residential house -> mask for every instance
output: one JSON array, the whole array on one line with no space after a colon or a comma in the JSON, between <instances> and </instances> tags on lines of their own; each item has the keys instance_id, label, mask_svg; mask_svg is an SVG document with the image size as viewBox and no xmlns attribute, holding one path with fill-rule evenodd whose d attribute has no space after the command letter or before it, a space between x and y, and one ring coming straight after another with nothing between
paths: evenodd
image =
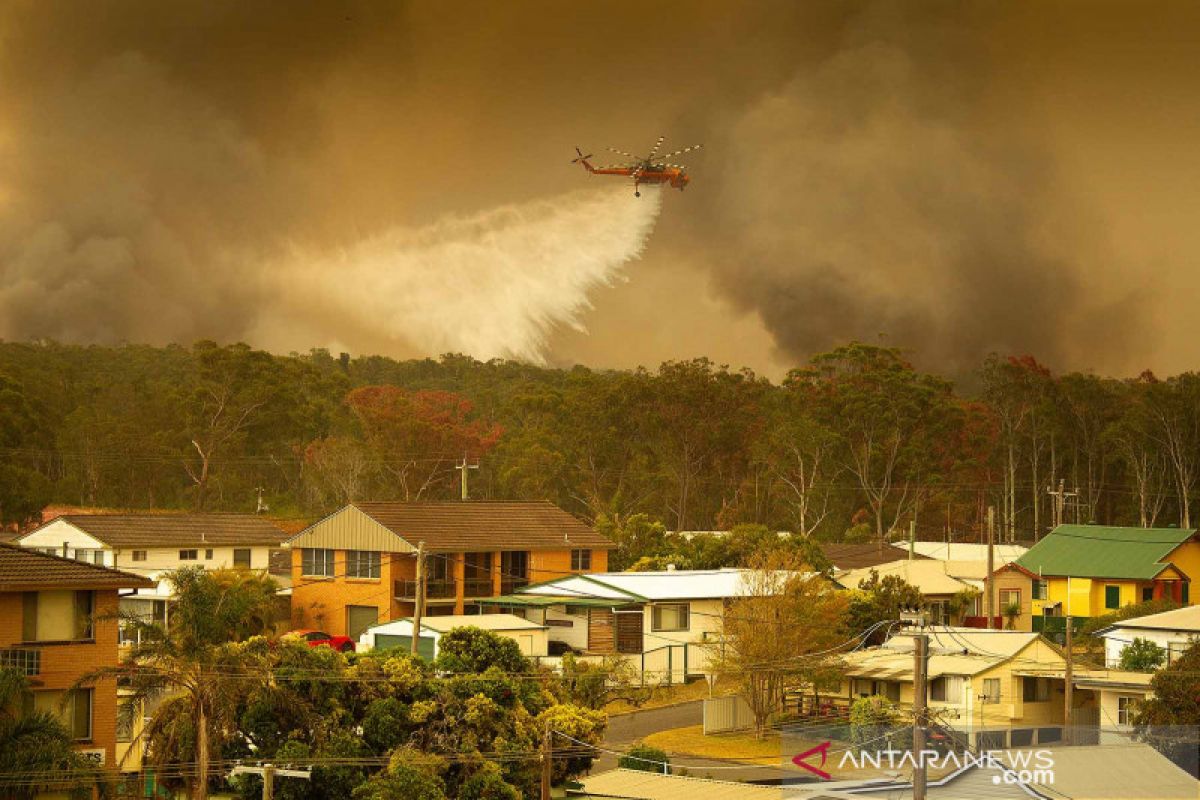
<instances>
[{"instance_id":1,"label":"residential house","mask_svg":"<svg viewBox=\"0 0 1200 800\"><path fill-rule=\"evenodd\" d=\"M26 707L59 715L81 751L101 765L112 768L117 762L117 688L115 679L101 680L91 686L73 690L72 686L83 676L99 668L118 665L118 624L115 614L120 590L151 588L154 582L141 576L9 544L0 544L0 666L21 670L33 686Z\"/></svg>"},{"instance_id":2,"label":"residential house","mask_svg":"<svg viewBox=\"0 0 1200 800\"><path fill-rule=\"evenodd\" d=\"M991 588L994 606L994 615L991 625L987 625L985 617L979 617L979 627L1008 628L1021 631L1033 631L1033 609L1034 599L1045 597L1045 583L1035 574L1014 561L997 568L992 575ZM1017 615L1010 615L1010 609L1018 611ZM983 600L980 604L982 612Z\"/></svg>"},{"instance_id":3,"label":"residential house","mask_svg":"<svg viewBox=\"0 0 1200 800\"><path fill-rule=\"evenodd\" d=\"M88 563L122 569L151 579L155 585L121 598L121 613L139 615L145 619L166 622L172 589L162 577L164 573L186 566L198 566L208 569L230 568L268 571L272 551L279 549L284 533L270 520L259 515L226 513L105 513L101 514L64 514L20 536L16 541L20 546Z\"/></svg>"},{"instance_id":4,"label":"residential house","mask_svg":"<svg viewBox=\"0 0 1200 800\"><path fill-rule=\"evenodd\" d=\"M588 657L623 656L639 673L666 682L682 681L688 676L708 674L714 651L720 646L724 610L730 601L760 592L752 570L730 568L713 570L674 570L643 572L597 573L559 578L524 588L517 592L481 603L485 607L518 613L535 622L548 625L550 642L561 642Z\"/></svg>"},{"instance_id":5,"label":"residential house","mask_svg":"<svg viewBox=\"0 0 1200 800\"><path fill-rule=\"evenodd\" d=\"M925 599L929 621L935 624L958 624L967 616L978 614L978 598L982 590L986 573L986 562L954 562L929 559L909 559L905 558L836 574L833 579L841 586L848 589L856 589L874 573L882 578L891 574L918 588Z\"/></svg>"},{"instance_id":6,"label":"residential house","mask_svg":"<svg viewBox=\"0 0 1200 800\"><path fill-rule=\"evenodd\" d=\"M1060 736L1064 719L1064 657L1059 649L1037 634L939 626L921 631L929 636L929 707L952 728L970 735L973 744L987 747L1022 746ZM858 698L879 695L910 708L913 699L914 645L913 632L903 632L889 638L882 646L847 653L843 657L845 678L837 695L848 705ZM1077 707L1094 706L1094 697L1082 692L1074 697Z\"/></svg>"},{"instance_id":7,"label":"residential house","mask_svg":"<svg viewBox=\"0 0 1200 800\"><path fill-rule=\"evenodd\" d=\"M427 617L421 620L421 631L418 643L418 653L427 660L433 660L438 652L438 644L442 636L456 628L473 627L489 631L503 638L511 639L517 643L523 656L538 659L548 656L548 627L511 614L471 614ZM410 618L376 624L364 631L359 638L359 652L374 649L397 648L407 651L411 649L413 622Z\"/></svg>"},{"instance_id":8,"label":"residential house","mask_svg":"<svg viewBox=\"0 0 1200 800\"><path fill-rule=\"evenodd\" d=\"M612 542L566 512L547 502L355 502L312 525L284 542L292 551L292 612L296 627L314 627L339 635L356 637L373 624L412 616L415 607L417 550L423 542L425 556L425 617L462 613L476 601L510 593L533 582L606 569Z\"/></svg>"},{"instance_id":9,"label":"residential house","mask_svg":"<svg viewBox=\"0 0 1200 800\"><path fill-rule=\"evenodd\" d=\"M1168 664L1173 662L1192 646L1200 642L1200 606L1186 606L1173 610L1119 621L1096 632L1096 636L1104 639L1106 662L1111 668L1119 666L1124 649L1136 639L1145 639L1159 646L1166 655Z\"/></svg>"},{"instance_id":10,"label":"residential house","mask_svg":"<svg viewBox=\"0 0 1200 800\"><path fill-rule=\"evenodd\" d=\"M1060 525L1015 562L1046 584L1036 592L1032 602L1033 630L1061 630L1061 623L1047 623L1046 618L1074 617L1076 622L1116 610L1124 606L1153 599L1170 598L1184 605L1194 604L1190 587L1191 575L1200 574L1200 540L1195 529L1114 527L1093 525Z\"/></svg>"}]
</instances>

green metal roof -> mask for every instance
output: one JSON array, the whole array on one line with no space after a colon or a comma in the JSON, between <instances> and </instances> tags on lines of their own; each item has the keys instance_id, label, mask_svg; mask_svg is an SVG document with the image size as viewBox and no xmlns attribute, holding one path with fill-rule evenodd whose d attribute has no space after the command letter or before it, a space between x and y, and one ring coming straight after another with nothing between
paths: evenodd
<instances>
[{"instance_id":1,"label":"green metal roof","mask_svg":"<svg viewBox=\"0 0 1200 800\"><path fill-rule=\"evenodd\" d=\"M1017 560L1017 564L1037 574L1047 576L1147 580L1154 578L1167 564L1169 553L1196 533L1196 529L1117 527L1090 525L1062 525L1055 529Z\"/></svg>"}]
</instances>

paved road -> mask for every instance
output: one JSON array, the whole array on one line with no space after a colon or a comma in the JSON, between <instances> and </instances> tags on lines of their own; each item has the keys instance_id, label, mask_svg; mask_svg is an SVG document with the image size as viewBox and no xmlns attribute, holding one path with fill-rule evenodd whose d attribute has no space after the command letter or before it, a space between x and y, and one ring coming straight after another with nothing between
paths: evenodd
<instances>
[{"instance_id":1,"label":"paved road","mask_svg":"<svg viewBox=\"0 0 1200 800\"><path fill-rule=\"evenodd\" d=\"M610 745L627 745L652 733L664 730L703 724L702 700L614 716L610 718L606 736L606 743Z\"/></svg>"},{"instance_id":2,"label":"paved road","mask_svg":"<svg viewBox=\"0 0 1200 800\"><path fill-rule=\"evenodd\" d=\"M608 749L625 750L634 742L652 733L675 728L703 724L702 700L673 706L630 713L610 718L605 744ZM687 756L680 756L671 760L678 765L687 765L688 773L694 776L740 781L775 782L783 778L797 778L796 772L770 767L752 767L733 769L727 767L738 766L737 762ZM599 772L616 767L616 756L604 753L593 765L592 772Z\"/></svg>"}]
</instances>

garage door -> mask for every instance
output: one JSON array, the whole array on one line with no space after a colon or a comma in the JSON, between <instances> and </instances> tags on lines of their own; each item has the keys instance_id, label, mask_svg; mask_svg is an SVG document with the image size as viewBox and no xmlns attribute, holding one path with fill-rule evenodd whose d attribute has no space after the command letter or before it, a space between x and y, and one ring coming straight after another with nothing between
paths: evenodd
<instances>
[{"instance_id":1,"label":"garage door","mask_svg":"<svg viewBox=\"0 0 1200 800\"><path fill-rule=\"evenodd\" d=\"M356 640L369 627L378 621L378 608L374 606L347 606L347 635Z\"/></svg>"},{"instance_id":2,"label":"garage door","mask_svg":"<svg viewBox=\"0 0 1200 800\"><path fill-rule=\"evenodd\" d=\"M399 648L406 652L411 651L411 637L407 635L375 634L375 650ZM427 661L432 661L434 657L435 640L429 637L422 637L418 643L418 655Z\"/></svg>"}]
</instances>

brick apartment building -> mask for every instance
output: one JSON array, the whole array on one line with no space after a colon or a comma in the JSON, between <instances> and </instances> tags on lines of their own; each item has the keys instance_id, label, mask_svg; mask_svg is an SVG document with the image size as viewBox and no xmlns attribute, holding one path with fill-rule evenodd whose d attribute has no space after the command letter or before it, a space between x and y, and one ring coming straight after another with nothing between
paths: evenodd
<instances>
[{"instance_id":1,"label":"brick apartment building","mask_svg":"<svg viewBox=\"0 0 1200 800\"><path fill-rule=\"evenodd\" d=\"M144 577L7 544L0 544L0 666L19 670L27 676L32 687L24 708L58 714L72 735L78 749L105 767L116 768L117 689L115 680L100 681L91 687L70 692L71 685L94 669L118 664L118 590L154 587L154 583Z\"/></svg>"},{"instance_id":2,"label":"brick apartment building","mask_svg":"<svg viewBox=\"0 0 1200 800\"><path fill-rule=\"evenodd\" d=\"M547 502L470 502L423 503L359 502L348 505L289 539L284 545L292 549L293 621L297 626L357 637L365 628L377 622L411 616L416 605L416 552L420 542L425 542L427 581L425 616L469 612L474 600L508 594L523 586L573 573L604 572L614 543L568 513Z\"/></svg>"}]
</instances>

